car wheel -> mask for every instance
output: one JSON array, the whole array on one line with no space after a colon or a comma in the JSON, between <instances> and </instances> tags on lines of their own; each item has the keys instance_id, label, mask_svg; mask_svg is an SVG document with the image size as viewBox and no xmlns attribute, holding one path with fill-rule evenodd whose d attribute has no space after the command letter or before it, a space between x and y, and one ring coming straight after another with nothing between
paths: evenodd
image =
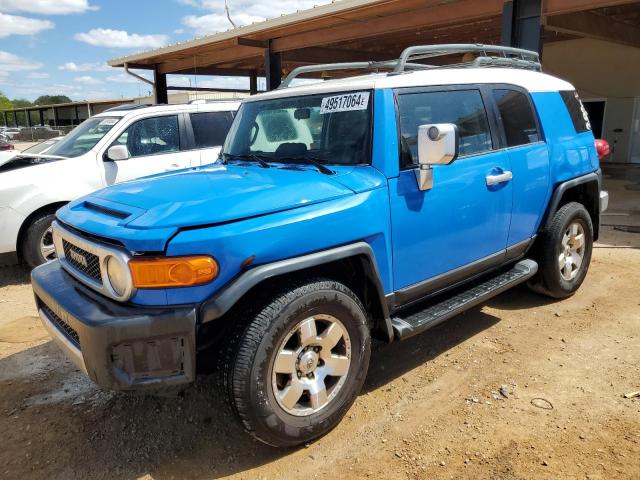
<instances>
[{"instance_id":1,"label":"car wheel","mask_svg":"<svg viewBox=\"0 0 640 480\"><path fill-rule=\"evenodd\" d=\"M53 242L52 229L52 223L55 218L54 214L45 213L37 216L32 220L25 233L24 242L22 249L22 256L25 261L32 269L40 265L56 258L55 250Z\"/></svg>"},{"instance_id":2,"label":"car wheel","mask_svg":"<svg viewBox=\"0 0 640 480\"><path fill-rule=\"evenodd\" d=\"M539 251L539 270L538 274L530 285L534 291L544 294L553 298L565 298L574 294L583 282L588 270L591 258L593 245L593 227L590 215L581 203L571 202L560 208L554 216L549 227L541 233L541 243Z\"/></svg>"},{"instance_id":3,"label":"car wheel","mask_svg":"<svg viewBox=\"0 0 640 480\"><path fill-rule=\"evenodd\" d=\"M307 443L327 433L339 423L359 393L367 373L371 347L370 331L364 307L356 295L344 285L336 281L319 279L308 283L296 284L275 295L257 314L250 314L232 337L222 365L223 382L231 404L247 431L260 441L275 446L292 446Z\"/></svg>"}]
</instances>

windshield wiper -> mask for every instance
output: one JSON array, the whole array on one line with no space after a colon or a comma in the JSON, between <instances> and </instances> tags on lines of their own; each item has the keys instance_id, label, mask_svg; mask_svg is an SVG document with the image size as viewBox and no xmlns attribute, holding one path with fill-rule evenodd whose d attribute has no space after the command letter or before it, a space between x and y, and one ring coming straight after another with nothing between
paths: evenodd
<instances>
[{"instance_id":1,"label":"windshield wiper","mask_svg":"<svg viewBox=\"0 0 640 480\"><path fill-rule=\"evenodd\" d=\"M307 155L303 156L292 156L278 157L273 160L276 161L286 163L301 163L311 165L315 167L322 173L326 175L332 175L336 173L321 163L321 159Z\"/></svg>"},{"instance_id":2,"label":"windshield wiper","mask_svg":"<svg viewBox=\"0 0 640 480\"><path fill-rule=\"evenodd\" d=\"M262 168L270 168L270 166L265 159L266 158L270 159L270 157L260 155L256 154L227 154L225 153L220 155L226 165L228 158L243 160L255 161L255 162L259 163Z\"/></svg>"}]
</instances>

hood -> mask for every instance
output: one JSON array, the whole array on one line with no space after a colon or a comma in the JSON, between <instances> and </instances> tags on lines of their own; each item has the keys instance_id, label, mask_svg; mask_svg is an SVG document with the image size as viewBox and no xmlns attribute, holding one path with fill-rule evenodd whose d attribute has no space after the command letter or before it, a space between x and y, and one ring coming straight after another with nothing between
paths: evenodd
<instances>
[{"instance_id":1,"label":"hood","mask_svg":"<svg viewBox=\"0 0 640 480\"><path fill-rule=\"evenodd\" d=\"M74 202L58 213L58 217L64 222L88 233L119 240L132 250L163 250L165 241L179 229L231 222L330 200L353 194L354 190L338 180L339 175L330 176L320 173L314 169L262 168L258 166L224 165L213 165L171 173L152 176L120 184L97 192ZM141 244L142 238L150 241Z\"/></svg>"},{"instance_id":2,"label":"hood","mask_svg":"<svg viewBox=\"0 0 640 480\"><path fill-rule=\"evenodd\" d=\"M14 170L32 166L42 165L43 164L66 159L65 157L42 154L21 154L19 151L10 156L0 156L0 172Z\"/></svg>"}]
</instances>

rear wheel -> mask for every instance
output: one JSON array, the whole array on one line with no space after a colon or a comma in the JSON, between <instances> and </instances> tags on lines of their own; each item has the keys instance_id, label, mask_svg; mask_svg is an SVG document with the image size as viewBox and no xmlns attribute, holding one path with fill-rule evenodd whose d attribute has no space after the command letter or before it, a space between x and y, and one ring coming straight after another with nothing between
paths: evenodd
<instances>
[{"instance_id":1,"label":"rear wheel","mask_svg":"<svg viewBox=\"0 0 640 480\"><path fill-rule=\"evenodd\" d=\"M549 227L541 233L539 255L539 273L530 285L534 291L544 294L553 298L564 298L573 294L583 282L588 270L592 253L593 243L593 228L591 219L589 214L582 204L571 202L560 208L553 218Z\"/></svg>"},{"instance_id":2,"label":"rear wheel","mask_svg":"<svg viewBox=\"0 0 640 480\"><path fill-rule=\"evenodd\" d=\"M53 242L52 229L52 223L56 216L51 213L44 213L35 217L27 228L24 237L24 243L22 247L22 256L25 261L32 269L40 265L56 258L55 250Z\"/></svg>"},{"instance_id":3,"label":"rear wheel","mask_svg":"<svg viewBox=\"0 0 640 480\"><path fill-rule=\"evenodd\" d=\"M313 282L295 285L282 291L255 314L248 314L243 325L232 337L222 368L223 379L230 402L246 429L257 439L274 446L291 446L306 443L325 434L338 424L359 393L367 373L370 354L370 342L369 327L363 305L353 292L341 283L330 280L317 280Z\"/></svg>"}]
</instances>

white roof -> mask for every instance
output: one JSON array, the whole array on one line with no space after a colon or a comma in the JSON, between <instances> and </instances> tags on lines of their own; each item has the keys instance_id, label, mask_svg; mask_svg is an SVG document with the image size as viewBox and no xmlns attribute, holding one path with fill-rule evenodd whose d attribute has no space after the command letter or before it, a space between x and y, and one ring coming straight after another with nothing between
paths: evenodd
<instances>
[{"instance_id":1,"label":"white roof","mask_svg":"<svg viewBox=\"0 0 640 480\"><path fill-rule=\"evenodd\" d=\"M204 112L227 111L235 111L240 107L241 101L214 101L214 102L187 104L154 105L146 107L142 107L137 104L130 104L135 108L111 111L104 111L93 116L97 117L119 117L145 115L154 113L189 112Z\"/></svg>"},{"instance_id":2,"label":"white roof","mask_svg":"<svg viewBox=\"0 0 640 480\"><path fill-rule=\"evenodd\" d=\"M243 101L253 101L302 95L358 90L363 89L376 89L474 84L508 84L521 87L531 92L548 92L575 89L570 83L556 77L535 71L511 68L442 68L444 69L423 70L403 73L398 75L380 74L372 74L342 79L331 80L285 88L249 97Z\"/></svg>"}]
</instances>

